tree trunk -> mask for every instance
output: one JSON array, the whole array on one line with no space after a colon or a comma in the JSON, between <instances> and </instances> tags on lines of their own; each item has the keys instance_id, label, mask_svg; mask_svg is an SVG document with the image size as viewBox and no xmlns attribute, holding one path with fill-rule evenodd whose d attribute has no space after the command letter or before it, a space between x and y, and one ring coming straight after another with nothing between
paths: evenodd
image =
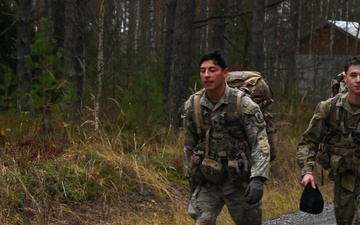
<instances>
[{"instance_id":1,"label":"tree trunk","mask_svg":"<svg viewBox=\"0 0 360 225\"><path fill-rule=\"evenodd\" d=\"M208 24L208 33L209 49L207 50L212 50L217 48L224 49L224 37L226 26L226 18L224 14L224 12L228 12L227 5L228 1L226 0L219 1L217 0L210 0L208 9L209 9L208 16L209 21Z\"/></svg>"},{"instance_id":2,"label":"tree trunk","mask_svg":"<svg viewBox=\"0 0 360 225\"><path fill-rule=\"evenodd\" d=\"M278 22L278 18L277 13L278 15L277 5L273 5L276 0L270 0L272 1L267 1L267 5L271 4L272 6L266 10L265 32L265 36L264 40L265 50L266 60L264 60L266 71L264 71L264 75L268 82L270 86L275 86L276 82L277 68L278 63L277 62L278 58L277 49L277 44ZM275 92L279 91L278 88L275 90Z\"/></svg>"},{"instance_id":3,"label":"tree trunk","mask_svg":"<svg viewBox=\"0 0 360 225\"><path fill-rule=\"evenodd\" d=\"M127 52L131 52L131 53L137 49L137 36L136 34L138 21L137 12L137 7L138 5L137 0L135 0L129 2L129 7L128 11L129 15L128 18L129 22L128 27L127 46Z\"/></svg>"},{"instance_id":4,"label":"tree trunk","mask_svg":"<svg viewBox=\"0 0 360 225\"><path fill-rule=\"evenodd\" d=\"M100 100L102 92L102 81L104 65L103 46L103 41L104 21L104 1L106 0L99 0L98 4L98 56L97 60L98 84L98 92L96 96L95 105L95 131L98 132L99 130L99 126L100 122L99 118L100 104Z\"/></svg>"},{"instance_id":5,"label":"tree trunk","mask_svg":"<svg viewBox=\"0 0 360 225\"><path fill-rule=\"evenodd\" d=\"M172 53L174 36L175 15L176 9L176 4L177 0L168 0L167 3L166 25L166 32L164 62L164 76L163 81L162 90L164 97L164 102L165 104L169 102L169 88L171 72Z\"/></svg>"},{"instance_id":6,"label":"tree trunk","mask_svg":"<svg viewBox=\"0 0 360 225\"><path fill-rule=\"evenodd\" d=\"M22 93L19 96L17 100L18 110L21 111L33 111L28 104L29 100L28 95L32 87L32 74L31 70L28 66L25 59L30 56L30 46L32 43L32 35L31 24L30 20L31 14L32 0L16 0L17 6L17 71L18 87Z\"/></svg>"},{"instance_id":7,"label":"tree trunk","mask_svg":"<svg viewBox=\"0 0 360 225\"><path fill-rule=\"evenodd\" d=\"M195 10L195 23L194 38L194 42L195 50L198 52L207 52L208 50L207 27L207 23L205 22L207 19L207 1L196 1Z\"/></svg>"},{"instance_id":8,"label":"tree trunk","mask_svg":"<svg viewBox=\"0 0 360 225\"><path fill-rule=\"evenodd\" d=\"M152 65L157 62L156 50L156 46L155 25L155 14L154 9L155 11L154 4L154 0L150 0L149 5L149 30L150 48L150 53Z\"/></svg>"},{"instance_id":9,"label":"tree trunk","mask_svg":"<svg viewBox=\"0 0 360 225\"><path fill-rule=\"evenodd\" d=\"M145 60L147 59L147 55L149 52L149 24L149 1L141 1L141 2L138 9L139 10L138 19L139 17L138 23L139 25L137 30L139 39L137 52L142 54L139 55L141 60Z\"/></svg>"},{"instance_id":10,"label":"tree trunk","mask_svg":"<svg viewBox=\"0 0 360 225\"><path fill-rule=\"evenodd\" d=\"M108 77L113 81L110 87L112 91L108 91L112 94L110 96L115 99L116 97L116 84L115 79L116 81L113 65L114 65L114 61L111 56L113 55L114 51L115 34L114 30L117 30L114 25L114 0L105 0L104 3L104 22L103 39L102 44L103 42L103 72L105 79Z\"/></svg>"},{"instance_id":11,"label":"tree trunk","mask_svg":"<svg viewBox=\"0 0 360 225\"><path fill-rule=\"evenodd\" d=\"M65 29L65 7L64 0L56 0L55 3L53 12L54 12L54 37L57 42L57 46L55 50L57 51L59 48L63 48L64 47Z\"/></svg>"},{"instance_id":12,"label":"tree trunk","mask_svg":"<svg viewBox=\"0 0 360 225\"><path fill-rule=\"evenodd\" d=\"M262 73L264 68L264 25L265 5L265 1L263 0L254 0L254 5L252 23L252 37L253 41L252 52L252 69L256 71L258 71Z\"/></svg>"},{"instance_id":13,"label":"tree trunk","mask_svg":"<svg viewBox=\"0 0 360 225\"><path fill-rule=\"evenodd\" d=\"M290 24L289 25L290 29L288 30L287 47L288 45L287 58L287 73L285 83L285 96L291 96L295 98L297 97L297 93L298 88L297 85L296 60L298 45L298 38L299 16L299 8L300 4L298 0L291 0L290 3L290 15L289 20Z\"/></svg>"},{"instance_id":14,"label":"tree trunk","mask_svg":"<svg viewBox=\"0 0 360 225\"><path fill-rule=\"evenodd\" d=\"M79 119L82 113L82 105L83 83L83 79L85 70L84 59L84 13L85 5L84 1L80 0L66 0L66 25L65 52L71 63L71 68L68 80L72 88L72 93L70 93L73 97L70 104L71 115L71 119L75 121Z\"/></svg>"},{"instance_id":15,"label":"tree trunk","mask_svg":"<svg viewBox=\"0 0 360 225\"><path fill-rule=\"evenodd\" d=\"M176 11L175 27L173 47L172 55L171 70L169 99L170 99L168 106L170 106L171 111L170 113L171 123L177 127L179 124L180 120L178 116L178 111L184 101L188 97L189 89L189 79L191 71L192 59L193 61L192 52L192 39L194 27L194 17L195 9L194 11L195 4L195 0L177 0Z\"/></svg>"}]
</instances>

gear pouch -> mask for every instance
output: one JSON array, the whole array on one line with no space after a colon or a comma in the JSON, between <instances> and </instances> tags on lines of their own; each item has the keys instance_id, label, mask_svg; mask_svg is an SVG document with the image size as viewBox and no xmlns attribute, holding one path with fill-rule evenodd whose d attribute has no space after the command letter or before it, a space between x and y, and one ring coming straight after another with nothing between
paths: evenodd
<instances>
[{"instance_id":1,"label":"gear pouch","mask_svg":"<svg viewBox=\"0 0 360 225\"><path fill-rule=\"evenodd\" d=\"M219 184L223 181L224 175L224 169L223 165L214 159L209 157L206 157L202 162L200 167L203 175L208 181L213 183L215 184Z\"/></svg>"},{"instance_id":2,"label":"gear pouch","mask_svg":"<svg viewBox=\"0 0 360 225\"><path fill-rule=\"evenodd\" d=\"M326 170L331 168L329 154L328 156L327 152L323 151L317 154L317 158L316 158L318 163Z\"/></svg>"},{"instance_id":3,"label":"gear pouch","mask_svg":"<svg viewBox=\"0 0 360 225\"><path fill-rule=\"evenodd\" d=\"M243 181L249 180L250 174L249 175L249 171L247 168L248 166L246 165L242 166L245 168L241 169L239 168L238 161L236 160L228 160L227 174L229 179L231 183L236 184L241 184L242 180ZM244 161L245 164L248 164L246 163L248 162Z\"/></svg>"},{"instance_id":4,"label":"gear pouch","mask_svg":"<svg viewBox=\"0 0 360 225\"><path fill-rule=\"evenodd\" d=\"M352 169L352 170L356 176L360 176L360 156L358 154L354 154L352 157L351 161Z\"/></svg>"},{"instance_id":5,"label":"gear pouch","mask_svg":"<svg viewBox=\"0 0 360 225\"><path fill-rule=\"evenodd\" d=\"M337 172L341 172L339 173L343 172L343 170L341 166L342 164L342 156L336 155L332 155L330 160L330 164L331 168L335 173Z\"/></svg>"},{"instance_id":6,"label":"gear pouch","mask_svg":"<svg viewBox=\"0 0 360 225\"><path fill-rule=\"evenodd\" d=\"M189 175L190 180L196 185L198 184L202 184L204 180L204 178L200 169L201 163L201 157L195 154L191 156L191 159L189 165L188 171L187 171Z\"/></svg>"}]
</instances>

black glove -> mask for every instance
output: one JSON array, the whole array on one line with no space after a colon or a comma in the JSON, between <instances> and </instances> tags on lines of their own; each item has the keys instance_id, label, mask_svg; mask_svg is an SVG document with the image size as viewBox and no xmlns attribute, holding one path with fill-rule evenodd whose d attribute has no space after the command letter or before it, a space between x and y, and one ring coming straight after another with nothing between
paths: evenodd
<instances>
[{"instance_id":1,"label":"black glove","mask_svg":"<svg viewBox=\"0 0 360 225\"><path fill-rule=\"evenodd\" d=\"M251 179L251 180L245 191L244 195L247 199L247 202L252 205L253 204L258 203L261 199L263 195L263 189L264 183L266 180L266 178L262 177L255 177Z\"/></svg>"}]
</instances>

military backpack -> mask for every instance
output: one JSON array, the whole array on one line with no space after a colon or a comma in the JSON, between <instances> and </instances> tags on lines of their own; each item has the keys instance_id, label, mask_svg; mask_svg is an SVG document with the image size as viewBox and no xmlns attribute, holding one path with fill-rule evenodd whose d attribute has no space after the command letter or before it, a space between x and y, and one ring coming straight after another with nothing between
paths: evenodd
<instances>
[{"instance_id":1,"label":"military backpack","mask_svg":"<svg viewBox=\"0 0 360 225\"><path fill-rule=\"evenodd\" d=\"M226 81L230 87L241 89L248 93L254 102L255 102L259 105L265 119L268 138L269 143L270 147L270 161L272 161L276 158L277 150L277 143L278 139L277 135L277 131L275 123L275 115L272 110L272 105L274 101L274 95L271 89L262 76L261 73L254 71L233 71L229 72ZM200 99L201 91L194 94L194 118L197 129L198 135L201 136L201 114ZM241 115L240 109L241 111L240 103L242 95L241 97L240 93L237 97L237 107L236 107L238 111L237 115Z\"/></svg>"},{"instance_id":2,"label":"military backpack","mask_svg":"<svg viewBox=\"0 0 360 225\"><path fill-rule=\"evenodd\" d=\"M331 88L331 97L333 97L339 93L342 93L347 91L347 87L344 81L343 77L344 73L342 73L344 72L340 73L334 77L332 79L330 84Z\"/></svg>"}]
</instances>

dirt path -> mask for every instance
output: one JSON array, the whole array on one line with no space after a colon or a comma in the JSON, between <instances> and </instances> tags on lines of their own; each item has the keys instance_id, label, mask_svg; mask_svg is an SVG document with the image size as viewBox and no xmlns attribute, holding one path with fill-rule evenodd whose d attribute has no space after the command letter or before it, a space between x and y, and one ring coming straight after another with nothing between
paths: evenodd
<instances>
[{"instance_id":1,"label":"dirt path","mask_svg":"<svg viewBox=\"0 0 360 225\"><path fill-rule=\"evenodd\" d=\"M288 214L278 218L262 222L263 225L336 225L336 223L334 213L334 209L333 205L327 205L326 207L325 205L323 212L317 215L315 215L303 212L302 211L295 213Z\"/></svg>"}]
</instances>

